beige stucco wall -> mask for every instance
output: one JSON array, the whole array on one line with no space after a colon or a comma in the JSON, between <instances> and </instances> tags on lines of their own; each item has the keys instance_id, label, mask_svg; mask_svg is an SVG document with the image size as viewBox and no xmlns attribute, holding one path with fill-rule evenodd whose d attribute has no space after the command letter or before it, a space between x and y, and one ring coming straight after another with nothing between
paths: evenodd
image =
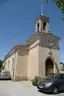
<instances>
[{"instance_id":1,"label":"beige stucco wall","mask_svg":"<svg viewBox=\"0 0 64 96\"><path fill-rule=\"evenodd\" d=\"M28 79L32 79L36 76L38 76L38 48L39 50L38 41L39 43L38 39L36 42L29 47L29 52L28 65ZM34 48L34 46L35 46L35 47Z\"/></svg>"},{"instance_id":2,"label":"beige stucco wall","mask_svg":"<svg viewBox=\"0 0 64 96\"><path fill-rule=\"evenodd\" d=\"M52 52L52 56L54 59L54 64L55 62L54 67L54 72L58 72L59 71L60 73L60 57L59 50L54 50L53 48ZM58 71L57 69L58 66ZM57 65L57 66L56 67L56 65Z\"/></svg>"},{"instance_id":3,"label":"beige stucco wall","mask_svg":"<svg viewBox=\"0 0 64 96\"><path fill-rule=\"evenodd\" d=\"M50 50L49 48L44 47L40 46L39 49L39 68L38 66L39 70L39 75L44 77L46 75L45 71L46 73L45 66L46 66L45 63L47 58L50 57L53 61L53 62L57 64L58 69L60 70L60 63L59 54L59 50L53 49L51 49L52 55L49 54ZM58 72L58 71L55 64L54 65L54 72Z\"/></svg>"},{"instance_id":4,"label":"beige stucco wall","mask_svg":"<svg viewBox=\"0 0 64 96\"><path fill-rule=\"evenodd\" d=\"M22 47L19 47L16 52L7 58L4 62L4 69L9 71L11 75L11 78L14 80L23 80L21 79L26 80L29 78L27 76L28 72L27 74L28 70L28 56L29 50L28 52L27 48L23 47L25 48ZM11 53L13 51L12 49ZM13 59L14 59L14 60L13 61Z\"/></svg>"},{"instance_id":5,"label":"beige stucco wall","mask_svg":"<svg viewBox=\"0 0 64 96\"><path fill-rule=\"evenodd\" d=\"M16 76L17 80L27 80L28 77L27 76L28 72L27 74L28 70L28 52L29 54L28 50L26 50L18 49L18 56L17 60L18 60L16 68L17 69L16 72Z\"/></svg>"},{"instance_id":6,"label":"beige stucco wall","mask_svg":"<svg viewBox=\"0 0 64 96\"><path fill-rule=\"evenodd\" d=\"M9 71L12 79L13 77L15 80L16 70L17 58L17 52L15 53L4 61L4 69ZM13 69L14 71L14 78L13 75ZM14 63L13 61L14 58ZM14 65L14 70L13 68Z\"/></svg>"}]
</instances>

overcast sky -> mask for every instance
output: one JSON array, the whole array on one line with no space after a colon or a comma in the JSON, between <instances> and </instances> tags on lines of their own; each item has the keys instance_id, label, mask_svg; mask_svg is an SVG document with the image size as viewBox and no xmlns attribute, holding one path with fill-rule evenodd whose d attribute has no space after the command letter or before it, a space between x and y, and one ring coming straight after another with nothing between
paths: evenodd
<instances>
[{"instance_id":1,"label":"overcast sky","mask_svg":"<svg viewBox=\"0 0 64 96\"><path fill-rule=\"evenodd\" d=\"M35 33L35 22L36 18L40 15L41 7L41 5L40 0L0 0L0 59L3 59L5 56L15 45L19 44L23 44L27 43L25 42L27 39L28 38L33 34ZM44 4L44 12L43 10L44 15L49 17L50 19L50 31L54 34L61 37L60 44L59 42L60 48L60 61L64 61L64 21L61 20L61 14L60 10L56 8L55 4L50 3L48 4Z\"/></svg>"}]
</instances>

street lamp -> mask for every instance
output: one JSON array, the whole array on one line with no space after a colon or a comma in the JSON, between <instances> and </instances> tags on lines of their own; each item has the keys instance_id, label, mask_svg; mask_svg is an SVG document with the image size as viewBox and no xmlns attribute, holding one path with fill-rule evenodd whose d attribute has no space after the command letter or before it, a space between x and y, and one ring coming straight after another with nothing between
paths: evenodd
<instances>
[{"instance_id":1,"label":"street lamp","mask_svg":"<svg viewBox=\"0 0 64 96\"><path fill-rule=\"evenodd\" d=\"M54 45L52 42L49 47L50 48L52 48Z\"/></svg>"},{"instance_id":2,"label":"street lamp","mask_svg":"<svg viewBox=\"0 0 64 96\"><path fill-rule=\"evenodd\" d=\"M49 51L50 49L49 54L52 55L52 50L51 49L54 45L52 42L49 47Z\"/></svg>"}]
</instances>

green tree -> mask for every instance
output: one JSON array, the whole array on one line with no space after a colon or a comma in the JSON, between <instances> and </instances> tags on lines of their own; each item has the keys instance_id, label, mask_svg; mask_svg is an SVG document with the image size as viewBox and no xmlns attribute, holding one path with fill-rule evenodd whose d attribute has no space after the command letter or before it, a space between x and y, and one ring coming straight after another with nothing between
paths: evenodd
<instances>
[{"instance_id":1,"label":"green tree","mask_svg":"<svg viewBox=\"0 0 64 96\"><path fill-rule=\"evenodd\" d=\"M47 2L48 3L50 1L56 4L57 8L59 8L62 14L62 20L64 20L64 0L40 0L43 2L41 3Z\"/></svg>"},{"instance_id":2,"label":"green tree","mask_svg":"<svg viewBox=\"0 0 64 96\"><path fill-rule=\"evenodd\" d=\"M3 62L4 61L0 60L0 72L3 68Z\"/></svg>"}]
</instances>

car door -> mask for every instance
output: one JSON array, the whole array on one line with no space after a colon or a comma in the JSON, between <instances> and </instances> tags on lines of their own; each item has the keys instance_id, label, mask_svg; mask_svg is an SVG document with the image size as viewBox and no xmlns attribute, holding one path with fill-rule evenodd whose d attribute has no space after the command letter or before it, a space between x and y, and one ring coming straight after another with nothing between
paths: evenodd
<instances>
[{"instance_id":1,"label":"car door","mask_svg":"<svg viewBox=\"0 0 64 96\"><path fill-rule=\"evenodd\" d=\"M60 83L59 89L62 91L64 91L64 74L61 74L60 78L59 76L59 85Z\"/></svg>"},{"instance_id":2,"label":"car door","mask_svg":"<svg viewBox=\"0 0 64 96\"><path fill-rule=\"evenodd\" d=\"M62 74L62 89L64 92L64 74Z\"/></svg>"}]
</instances>

